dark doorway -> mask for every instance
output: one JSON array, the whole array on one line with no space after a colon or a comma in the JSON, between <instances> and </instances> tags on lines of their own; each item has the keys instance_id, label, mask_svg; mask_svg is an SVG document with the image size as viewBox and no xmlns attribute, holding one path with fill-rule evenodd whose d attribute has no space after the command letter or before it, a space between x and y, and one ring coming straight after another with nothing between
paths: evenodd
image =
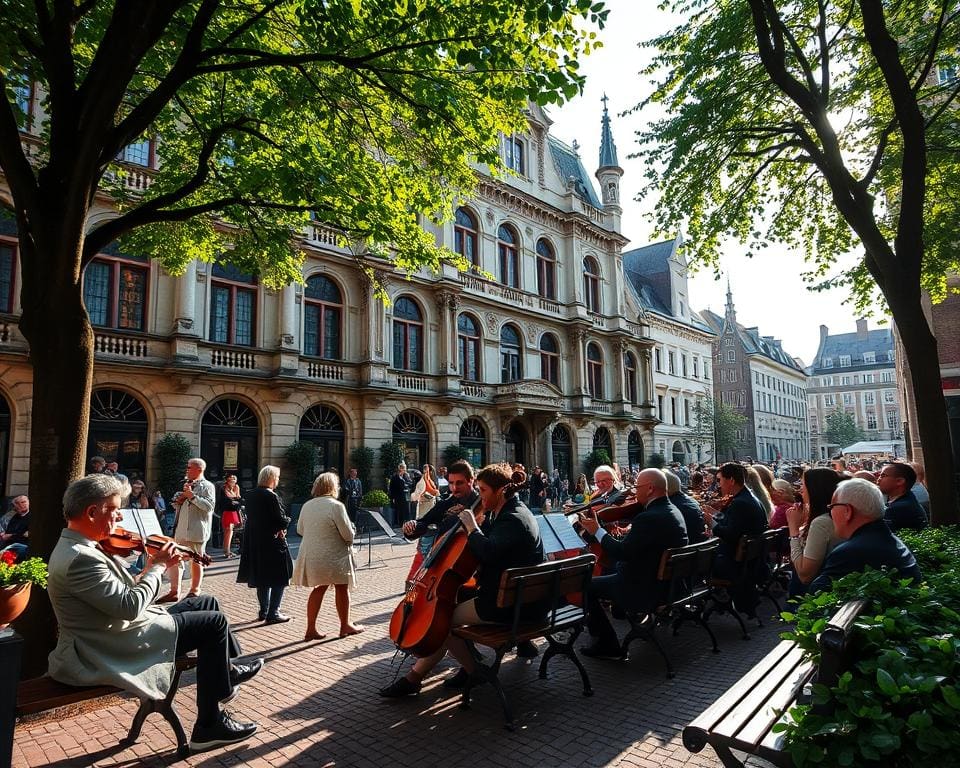
<instances>
[{"instance_id":1,"label":"dark doorway","mask_svg":"<svg viewBox=\"0 0 960 768\"><path fill-rule=\"evenodd\" d=\"M505 457L505 461L512 464L519 463L526 466L527 458L527 436L525 431L519 423L513 422L506 434Z\"/></svg>"},{"instance_id":2,"label":"dark doorway","mask_svg":"<svg viewBox=\"0 0 960 768\"><path fill-rule=\"evenodd\" d=\"M131 480L146 478L146 468L147 414L141 402L126 392L110 389L98 389L91 394L87 454L87 459L101 455L107 462L116 461L119 466L119 471ZM9 410L7 417L9 423Z\"/></svg>"},{"instance_id":3,"label":"dark doorway","mask_svg":"<svg viewBox=\"0 0 960 768\"><path fill-rule=\"evenodd\" d=\"M572 443L570 433L566 427L559 425L553 429L551 438L552 442L552 451L553 465L554 469L559 471L561 479L570 479L571 475L572 459Z\"/></svg>"},{"instance_id":4,"label":"dark doorway","mask_svg":"<svg viewBox=\"0 0 960 768\"><path fill-rule=\"evenodd\" d=\"M259 438L259 422L253 411L242 402L230 398L214 402L204 414L201 425L201 456L207 463L206 478L216 483L223 480L226 474L236 474L240 485L244 490L255 487L259 470L258 450Z\"/></svg>"},{"instance_id":5,"label":"dark doorway","mask_svg":"<svg viewBox=\"0 0 960 768\"><path fill-rule=\"evenodd\" d=\"M468 452L468 461L476 470L487 465L487 439L486 430L480 419L470 418L465 421L459 430L459 445Z\"/></svg>"},{"instance_id":6,"label":"dark doorway","mask_svg":"<svg viewBox=\"0 0 960 768\"><path fill-rule=\"evenodd\" d=\"M628 437L628 460L631 471L643 468L644 464L644 448L641 433L637 430L632 430Z\"/></svg>"},{"instance_id":7,"label":"dark doorway","mask_svg":"<svg viewBox=\"0 0 960 768\"><path fill-rule=\"evenodd\" d=\"M430 463L429 446L429 432L422 418L414 412L406 411L398 415L393 426L393 441L404 445L405 462L408 468L420 470L424 463Z\"/></svg>"},{"instance_id":8,"label":"dark doorway","mask_svg":"<svg viewBox=\"0 0 960 768\"><path fill-rule=\"evenodd\" d=\"M599 427L596 431L593 438L593 444L594 450L605 450L611 462L615 459L612 446L612 439L609 430L604 427Z\"/></svg>"},{"instance_id":9,"label":"dark doorway","mask_svg":"<svg viewBox=\"0 0 960 768\"><path fill-rule=\"evenodd\" d=\"M317 464L314 468L315 474L330 470L336 470L340 477L344 478L344 444L345 436L342 420L335 411L327 407L316 405L307 410L301 421L299 432L299 440L311 442L318 447Z\"/></svg>"}]
</instances>

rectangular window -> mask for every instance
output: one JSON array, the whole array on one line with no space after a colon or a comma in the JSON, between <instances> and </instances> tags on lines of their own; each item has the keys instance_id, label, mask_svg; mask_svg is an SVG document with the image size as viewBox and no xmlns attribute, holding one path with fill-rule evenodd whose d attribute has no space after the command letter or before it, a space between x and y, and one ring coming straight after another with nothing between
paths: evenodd
<instances>
[{"instance_id":1,"label":"rectangular window","mask_svg":"<svg viewBox=\"0 0 960 768\"><path fill-rule=\"evenodd\" d=\"M678 424L677 417L677 407L676 398L670 396L671 419L671 423Z\"/></svg>"},{"instance_id":2,"label":"rectangular window","mask_svg":"<svg viewBox=\"0 0 960 768\"><path fill-rule=\"evenodd\" d=\"M662 373L662 355L661 350L658 346L654 349L655 357L655 370Z\"/></svg>"},{"instance_id":3,"label":"rectangular window","mask_svg":"<svg viewBox=\"0 0 960 768\"><path fill-rule=\"evenodd\" d=\"M15 279L16 251L16 245L0 241L0 311L9 313L13 311L13 295Z\"/></svg>"},{"instance_id":4,"label":"rectangular window","mask_svg":"<svg viewBox=\"0 0 960 768\"><path fill-rule=\"evenodd\" d=\"M843 376L842 379L842 386L849 386L851 382L851 380L850 376Z\"/></svg>"},{"instance_id":5,"label":"rectangular window","mask_svg":"<svg viewBox=\"0 0 960 768\"><path fill-rule=\"evenodd\" d=\"M886 412L887 429L894 430L900 428L899 416L896 410L892 410Z\"/></svg>"},{"instance_id":6,"label":"rectangular window","mask_svg":"<svg viewBox=\"0 0 960 768\"><path fill-rule=\"evenodd\" d=\"M94 261L87 266L84 272L84 301L92 326L108 326L110 314L110 267L108 263Z\"/></svg>"},{"instance_id":7,"label":"rectangular window","mask_svg":"<svg viewBox=\"0 0 960 768\"><path fill-rule=\"evenodd\" d=\"M690 404L688 400L684 400L684 425L690 425L691 419Z\"/></svg>"},{"instance_id":8,"label":"rectangular window","mask_svg":"<svg viewBox=\"0 0 960 768\"><path fill-rule=\"evenodd\" d=\"M891 390L885 390L884 393L884 402L890 404L895 403L896 399L895 398L895 393Z\"/></svg>"},{"instance_id":9,"label":"rectangular window","mask_svg":"<svg viewBox=\"0 0 960 768\"><path fill-rule=\"evenodd\" d=\"M676 375L676 359L674 351L668 351L668 371L670 375Z\"/></svg>"},{"instance_id":10,"label":"rectangular window","mask_svg":"<svg viewBox=\"0 0 960 768\"><path fill-rule=\"evenodd\" d=\"M692 374L695 379L699 378L699 358L694 357L692 361Z\"/></svg>"},{"instance_id":11,"label":"rectangular window","mask_svg":"<svg viewBox=\"0 0 960 768\"><path fill-rule=\"evenodd\" d=\"M824 397L824 406L835 406L834 394L825 394Z\"/></svg>"},{"instance_id":12,"label":"rectangular window","mask_svg":"<svg viewBox=\"0 0 960 768\"><path fill-rule=\"evenodd\" d=\"M832 368L833 366L833 359L829 357L823 359L823 367L826 368Z\"/></svg>"},{"instance_id":13,"label":"rectangular window","mask_svg":"<svg viewBox=\"0 0 960 768\"><path fill-rule=\"evenodd\" d=\"M863 379L864 383L874 383L875 379L875 378L874 374L864 374L864 375Z\"/></svg>"},{"instance_id":14,"label":"rectangular window","mask_svg":"<svg viewBox=\"0 0 960 768\"><path fill-rule=\"evenodd\" d=\"M504 136L504 162L506 167L521 175L525 175L525 160L524 143L521 139L514 136Z\"/></svg>"},{"instance_id":15,"label":"rectangular window","mask_svg":"<svg viewBox=\"0 0 960 768\"><path fill-rule=\"evenodd\" d=\"M92 325L126 330L141 331L145 330L145 310L147 291L147 268L112 259L98 258L88 264L84 271L83 282L83 292L84 302Z\"/></svg>"},{"instance_id":16,"label":"rectangular window","mask_svg":"<svg viewBox=\"0 0 960 768\"><path fill-rule=\"evenodd\" d=\"M145 140L127 145L121 153L121 159L125 162L146 167L153 167L154 154L152 140Z\"/></svg>"},{"instance_id":17,"label":"rectangular window","mask_svg":"<svg viewBox=\"0 0 960 768\"><path fill-rule=\"evenodd\" d=\"M850 393L843 393L843 401L844 405L852 405L853 401L852 394Z\"/></svg>"},{"instance_id":18,"label":"rectangular window","mask_svg":"<svg viewBox=\"0 0 960 768\"><path fill-rule=\"evenodd\" d=\"M726 357L726 361L730 363L736 362L736 354L735 350L731 349L732 350L727 350Z\"/></svg>"},{"instance_id":19,"label":"rectangular window","mask_svg":"<svg viewBox=\"0 0 960 768\"><path fill-rule=\"evenodd\" d=\"M867 428L871 430L877 429L877 417L874 411L868 411L866 419L867 421Z\"/></svg>"},{"instance_id":20,"label":"rectangular window","mask_svg":"<svg viewBox=\"0 0 960 768\"><path fill-rule=\"evenodd\" d=\"M839 365L842 367L849 367L851 364L851 356L847 355L839 355Z\"/></svg>"},{"instance_id":21,"label":"rectangular window","mask_svg":"<svg viewBox=\"0 0 960 768\"><path fill-rule=\"evenodd\" d=\"M705 360L703 368L703 376L705 380L710 380L711 377L710 372L709 362Z\"/></svg>"},{"instance_id":22,"label":"rectangular window","mask_svg":"<svg viewBox=\"0 0 960 768\"><path fill-rule=\"evenodd\" d=\"M146 273L145 269L121 265L119 271L119 290L117 328L132 330L144 330L144 309L146 293Z\"/></svg>"},{"instance_id":23,"label":"rectangular window","mask_svg":"<svg viewBox=\"0 0 960 768\"><path fill-rule=\"evenodd\" d=\"M657 395L657 407L658 417L662 422L664 419L664 395Z\"/></svg>"},{"instance_id":24,"label":"rectangular window","mask_svg":"<svg viewBox=\"0 0 960 768\"><path fill-rule=\"evenodd\" d=\"M863 353L863 357L864 363L875 363L876 359L875 352L871 351L867 351Z\"/></svg>"},{"instance_id":25,"label":"rectangular window","mask_svg":"<svg viewBox=\"0 0 960 768\"><path fill-rule=\"evenodd\" d=\"M211 287L210 340L217 343L253 346L255 339L255 306L256 294L255 290L232 285L213 282Z\"/></svg>"},{"instance_id":26,"label":"rectangular window","mask_svg":"<svg viewBox=\"0 0 960 768\"><path fill-rule=\"evenodd\" d=\"M22 131L29 131L31 127L33 99L33 83L24 73L11 73L9 79L14 84L12 88L17 109L16 120L18 128Z\"/></svg>"},{"instance_id":27,"label":"rectangular window","mask_svg":"<svg viewBox=\"0 0 960 768\"><path fill-rule=\"evenodd\" d=\"M888 371L882 373L881 378L881 383L890 383L894 381L894 372Z\"/></svg>"},{"instance_id":28,"label":"rectangular window","mask_svg":"<svg viewBox=\"0 0 960 768\"><path fill-rule=\"evenodd\" d=\"M868 405L873 405L875 402L875 397L874 392L864 392L864 403Z\"/></svg>"},{"instance_id":29,"label":"rectangular window","mask_svg":"<svg viewBox=\"0 0 960 768\"><path fill-rule=\"evenodd\" d=\"M688 361L686 355L681 355L681 374L685 379L688 375Z\"/></svg>"},{"instance_id":30,"label":"rectangular window","mask_svg":"<svg viewBox=\"0 0 960 768\"><path fill-rule=\"evenodd\" d=\"M945 62L937 66L937 79L939 85L948 85L952 84L956 81L958 72L956 64L952 62Z\"/></svg>"}]
</instances>

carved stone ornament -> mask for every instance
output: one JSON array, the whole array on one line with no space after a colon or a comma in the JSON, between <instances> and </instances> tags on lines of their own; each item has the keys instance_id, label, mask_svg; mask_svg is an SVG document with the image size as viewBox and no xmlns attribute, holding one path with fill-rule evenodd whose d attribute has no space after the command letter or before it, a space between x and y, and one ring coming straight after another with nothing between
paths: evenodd
<instances>
[{"instance_id":1,"label":"carved stone ornament","mask_svg":"<svg viewBox=\"0 0 960 768\"><path fill-rule=\"evenodd\" d=\"M191 318L177 318L175 321L176 327L174 332L184 332L192 330L195 321Z\"/></svg>"},{"instance_id":2,"label":"carved stone ornament","mask_svg":"<svg viewBox=\"0 0 960 768\"><path fill-rule=\"evenodd\" d=\"M586 339L587 331L582 328L571 328L568 332L568 337L571 344L580 344Z\"/></svg>"},{"instance_id":3,"label":"carved stone ornament","mask_svg":"<svg viewBox=\"0 0 960 768\"><path fill-rule=\"evenodd\" d=\"M496 314L488 311L485 316L488 331L492 336L496 335L499 327L499 320Z\"/></svg>"},{"instance_id":4,"label":"carved stone ornament","mask_svg":"<svg viewBox=\"0 0 960 768\"><path fill-rule=\"evenodd\" d=\"M281 344L284 346L293 346L294 342L294 338L292 334L281 334Z\"/></svg>"},{"instance_id":5,"label":"carved stone ornament","mask_svg":"<svg viewBox=\"0 0 960 768\"><path fill-rule=\"evenodd\" d=\"M492 227L495 222L495 213L492 208L488 207L485 211L485 216L488 226Z\"/></svg>"},{"instance_id":6,"label":"carved stone ornament","mask_svg":"<svg viewBox=\"0 0 960 768\"><path fill-rule=\"evenodd\" d=\"M526 327L528 340L530 344L535 344L539 335L541 328L536 324L532 322L527 322Z\"/></svg>"}]
</instances>

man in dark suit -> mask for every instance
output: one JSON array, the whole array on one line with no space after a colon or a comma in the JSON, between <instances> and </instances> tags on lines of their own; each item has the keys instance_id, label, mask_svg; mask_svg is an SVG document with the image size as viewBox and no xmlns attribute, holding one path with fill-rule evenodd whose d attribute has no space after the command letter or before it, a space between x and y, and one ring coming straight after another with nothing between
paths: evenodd
<instances>
[{"instance_id":1,"label":"man in dark suit","mask_svg":"<svg viewBox=\"0 0 960 768\"><path fill-rule=\"evenodd\" d=\"M829 509L837 535L844 540L827 555L820 573L808 589L812 593L829 589L833 580L852 572L863 571L868 566L877 569L884 567L895 569L903 578L913 578L915 583L919 582L922 574L913 554L899 538L892 533L884 519L884 507L880 490L869 481L854 478L841 483L835 491Z\"/></svg>"},{"instance_id":2,"label":"man in dark suit","mask_svg":"<svg viewBox=\"0 0 960 768\"><path fill-rule=\"evenodd\" d=\"M879 490L888 498L884 518L891 530L895 533L902 529L921 530L927 525L926 514L912 491L917 478L915 470L906 462L893 462L883 467L877 479Z\"/></svg>"},{"instance_id":3,"label":"man in dark suit","mask_svg":"<svg viewBox=\"0 0 960 768\"><path fill-rule=\"evenodd\" d=\"M355 523L361 500L364 494L362 482L358 475L358 470L355 468L350 468L348 472L348 476L343 482L343 494L345 499L348 515L351 521Z\"/></svg>"},{"instance_id":4,"label":"man in dark suit","mask_svg":"<svg viewBox=\"0 0 960 768\"><path fill-rule=\"evenodd\" d=\"M406 464L402 461L397 467L396 471L390 479L388 487L388 495L390 499L394 517L393 525L401 524L411 519L410 493L414 485L411 477L407 472Z\"/></svg>"},{"instance_id":5,"label":"man in dark suit","mask_svg":"<svg viewBox=\"0 0 960 768\"><path fill-rule=\"evenodd\" d=\"M656 589L658 568L662 554L667 549L688 544L686 527L681 513L667 498L667 477L658 469L645 469L638 475L634 490L637 499L645 508L635 517L626 536L620 539L606 533L593 511L581 516L581 524L588 534L598 540L603 551L616 561L616 573L592 579L588 595L588 630L595 639L593 645L581 649L585 655L597 658L620 659L622 654L618 638L600 602L605 599L613 601L614 605L625 610L648 612L655 608L658 596Z\"/></svg>"},{"instance_id":6,"label":"man in dark suit","mask_svg":"<svg viewBox=\"0 0 960 768\"><path fill-rule=\"evenodd\" d=\"M737 549L742 536L760 536L767 527L766 514L762 506L750 490L745 487L746 469L738 463L728 462L719 467L717 477L721 495L732 498L725 508L713 518L713 533L721 541L714 564L713 575L718 579L736 581L741 567L736 561ZM754 613L757 600L756 585L749 580L733 591L732 597L737 609L749 615Z\"/></svg>"}]
</instances>

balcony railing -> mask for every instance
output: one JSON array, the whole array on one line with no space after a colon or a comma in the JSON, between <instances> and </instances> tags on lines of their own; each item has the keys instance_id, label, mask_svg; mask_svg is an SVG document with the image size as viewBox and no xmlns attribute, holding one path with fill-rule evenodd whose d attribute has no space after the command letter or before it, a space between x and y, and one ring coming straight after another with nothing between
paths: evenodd
<instances>
[{"instance_id":1,"label":"balcony railing","mask_svg":"<svg viewBox=\"0 0 960 768\"><path fill-rule=\"evenodd\" d=\"M419 392L428 392L432 391L429 378L425 376L408 373L397 373L397 387L403 390Z\"/></svg>"},{"instance_id":2,"label":"balcony railing","mask_svg":"<svg viewBox=\"0 0 960 768\"><path fill-rule=\"evenodd\" d=\"M143 359L149 356L149 349L148 342L142 338L95 333L94 349L96 353L121 357L128 359Z\"/></svg>"},{"instance_id":3,"label":"balcony railing","mask_svg":"<svg viewBox=\"0 0 960 768\"><path fill-rule=\"evenodd\" d=\"M466 381L462 380L460 386L462 395L473 398L482 399L487 399L489 395L489 389L482 384L472 381Z\"/></svg>"},{"instance_id":4,"label":"balcony railing","mask_svg":"<svg viewBox=\"0 0 960 768\"><path fill-rule=\"evenodd\" d=\"M215 347L210 350L212 367L237 370L257 370L257 362L256 353L226 348Z\"/></svg>"},{"instance_id":5,"label":"balcony railing","mask_svg":"<svg viewBox=\"0 0 960 768\"><path fill-rule=\"evenodd\" d=\"M552 314L560 314L562 307L558 301L541 297L537 294L500 284L470 273L460 273L459 277L462 284L466 289L500 298L509 303L519 307L536 308Z\"/></svg>"}]
</instances>

